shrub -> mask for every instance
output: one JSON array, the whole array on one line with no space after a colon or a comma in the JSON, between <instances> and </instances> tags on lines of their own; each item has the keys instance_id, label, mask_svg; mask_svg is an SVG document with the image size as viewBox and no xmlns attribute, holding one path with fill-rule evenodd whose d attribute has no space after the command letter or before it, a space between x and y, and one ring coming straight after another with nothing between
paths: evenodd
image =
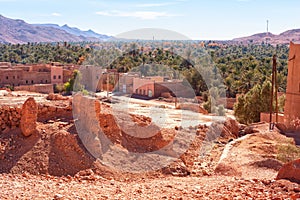
<instances>
[{"instance_id":1,"label":"shrub","mask_svg":"<svg viewBox=\"0 0 300 200\"><path fill-rule=\"evenodd\" d=\"M270 103L271 99L271 84L269 81L265 81L262 86L258 84L254 86L251 90L244 95L242 95L238 98L238 102L234 105L234 112L237 119L240 123L249 124L260 121L260 113L263 112L269 112Z\"/></svg>"},{"instance_id":2,"label":"shrub","mask_svg":"<svg viewBox=\"0 0 300 200\"><path fill-rule=\"evenodd\" d=\"M218 108L218 115L221 116L225 116L225 109L223 105L219 105Z\"/></svg>"},{"instance_id":3,"label":"shrub","mask_svg":"<svg viewBox=\"0 0 300 200\"><path fill-rule=\"evenodd\" d=\"M300 148L296 146L293 144L286 144L282 145L278 145L277 148L278 153L276 158L281 161L285 163L295 160L300 158Z\"/></svg>"}]
</instances>

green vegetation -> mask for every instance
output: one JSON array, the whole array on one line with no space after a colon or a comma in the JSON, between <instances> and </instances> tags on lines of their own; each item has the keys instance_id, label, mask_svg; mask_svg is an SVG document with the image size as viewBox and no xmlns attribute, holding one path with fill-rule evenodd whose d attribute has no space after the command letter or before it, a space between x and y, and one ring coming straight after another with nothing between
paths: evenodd
<instances>
[{"instance_id":1,"label":"green vegetation","mask_svg":"<svg viewBox=\"0 0 300 200\"><path fill-rule=\"evenodd\" d=\"M88 54L91 48L86 48L78 44L74 45L69 44L65 43L61 44L57 43L51 44L50 43L44 44L29 43L27 44L14 44L16 45L10 44L8 45L0 44L0 61L2 62L19 63L23 64L44 63L57 62L64 63L81 64L84 59Z\"/></svg>"},{"instance_id":2,"label":"green vegetation","mask_svg":"<svg viewBox=\"0 0 300 200\"><path fill-rule=\"evenodd\" d=\"M300 148L297 146L293 144L282 144L277 146L277 159L285 163L295 160L300 158Z\"/></svg>"},{"instance_id":3,"label":"green vegetation","mask_svg":"<svg viewBox=\"0 0 300 200\"><path fill-rule=\"evenodd\" d=\"M269 112L270 110L271 94L271 84L269 81L265 81L262 86L259 84L255 85L251 90L244 95L239 96L238 98L238 102L234 105L234 109L235 115L237 119L240 123L249 124L256 122L259 122L260 118L260 113L263 112ZM278 105L278 110L282 112L284 109L285 94L279 98ZM273 110L275 110L275 103L274 101Z\"/></svg>"},{"instance_id":4,"label":"green vegetation","mask_svg":"<svg viewBox=\"0 0 300 200\"><path fill-rule=\"evenodd\" d=\"M84 93L88 92L84 89L84 86L80 83L81 81L81 77L82 77L81 73L77 70L74 70L74 71L71 78L70 77L69 81L64 84L64 90L68 95L72 93L72 91L78 92L79 91L83 92Z\"/></svg>"},{"instance_id":5,"label":"green vegetation","mask_svg":"<svg viewBox=\"0 0 300 200\"><path fill-rule=\"evenodd\" d=\"M22 45L8 45L0 44L0 61L15 63L45 63L56 62L77 64L94 65L112 69L117 69L118 72L125 72L134 71L139 72L144 76L151 76L156 75L167 76L171 79L185 78L187 82L194 90L196 95L206 95L204 106L209 112L221 115L224 113L224 109L217 104L220 97L235 97L239 93L239 102L235 107L235 113L239 122L248 124L259 121L259 112L269 112L270 84L272 68L272 58L275 53L277 56L277 67L278 73L277 78L279 86L278 91L285 92L287 77L287 69L288 45L257 45L251 44L247 45L231 44L210 45L210 41L204 43L196 41L174 41L170 42L158 41L151 41L137 42L133 43L120 41L112 41L114 42L90 43L76 43L70 44L66 43L40 44L30 43ZM71 93L75 81L71 79L63 88L67 93ZM285 96L279 97L279 110L283 111ZM61 91L61 86L56 90Z\"/></svg>"},{"instance_id":6,"label":"green vegetation","mask_svg":"<svg viewBox=\"0 0 300 200\"><path fill-rule=\"evenodd\" d=\"M272 66L272 57L275 53L277 56L277 63L279 91L284 92L286 88L287 67L288 49L288 45L279 45L275 46L267 45L250 45L246 46L240 45L234 45L232 46L228 46L224 48L213 49L209 49L209 50L213 56L213 59L221 74L227 87L228 92L229 96L233 97L237 94L246 94L250 90L257 84L261 85L267 80L271 80Z\"/></svg>"},{"instance_id":7,"label":"green vegetation","mask_svg":"<svg viewBox=\"0 0 300 200\"><path fill-rule=\"evenodd\" d=\"M269 111L270 104L271 98L271 84L269 81L265 81L261 87L259 84L256 85L247 93L238 97L238 102L239 103L235 104L234 109L235 115L238 121L245 124L249 124L254 122L258 122L260 119L260 113Z\"/></svg>"},{"instance_id":8,"label":"green vegetation","mask_svg":"<svg viewBox=\"0 0 300 200\"><path fill-rule=\"evenodd\" d=\"M209 88L210 84L203 82L202 77L206 72L201 71L201 76L196 69L191 69L192 65L199 64L203 68L215 64L216 68L208 73L214 73L219 72L226 86L227 96L233 97L237 94L245 94L257 84L261 85L267 80L271 79L272 59L273 54L277 54L279 91L284 92L286 87L288 45L279 45L275 46L267 45L236 45L210 46L206 43L206 47L202 47L198 42L183 42L177 41L165 43L161 42L147 42L133 43L117 41L115 42L91 43L56 43L50 44L34 43L9 45L0 44L0 62L23 63L23 64L56 62L78 64L88 64L118 69L119 72L126 72L138 66L143 66L143 75L151 75L159 72L156 63L170 67L169 71L165 69L159 74L166 74L171 75L170 70L181 71L194 89L198 95ZM173 73L172 78L176 78L176 74ZM190 48L193 44L196 48ZM149 48L145 52L146 47ZM213 60L209 61L210 57Z\"/></svg>"}]
</instances>

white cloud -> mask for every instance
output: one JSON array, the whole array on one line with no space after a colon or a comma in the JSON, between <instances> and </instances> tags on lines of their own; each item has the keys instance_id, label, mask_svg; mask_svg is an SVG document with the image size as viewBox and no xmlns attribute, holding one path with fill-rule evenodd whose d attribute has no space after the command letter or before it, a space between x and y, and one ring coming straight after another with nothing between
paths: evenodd
<instances>
[{"instance_id":1,"label":"white cloud","mask_svg":"<svg viewBox=\"0 0 300 200\"><path fill-rule=\"evenodd\" d=\"M162 17L169 17L180 16L178 15L170 14L165 12L147 11L136 11L128 12L113 10L113 11L106 12L108 11L102 11L96 12L97 15L108 16L125 17L133 17L144 20L153 20Z\"/></svg>"},{"instance_id":2,"label":"white cloud","mask_svg":"<svg viewBox=\"0 0 300 200\"><path fill-rule=\"evenodd\" d=\"M151 7L161 7L166 6L179 4L185 2L189 0L174 0L174 1L159 3L150 3L138 4L134 6L137 7L146 8Z\"/></svg>"},{"instance_id":3,"label":"white cloud","mask_svg":"<svg viewBox=\"0 0 300 200\"><path fill-rule=\"evenodd\" d=\"M173 5L177 3L175 2L166 2L164 3L154 3L140 4L136 5L136 7L145 7L143 8L150 7L160 7L164 6Z\"/></svg>"},{"instance_id":4,"label":"white cloud","mask_svg":"<svg viewBox=\"0 0 300 200\"><path fill-rule=\"evenodd\" d=\"M59 13L53 12L55 13L51 13L51 17L52 16L58 17L63 16Z\"/></svg>"}]
</instances>

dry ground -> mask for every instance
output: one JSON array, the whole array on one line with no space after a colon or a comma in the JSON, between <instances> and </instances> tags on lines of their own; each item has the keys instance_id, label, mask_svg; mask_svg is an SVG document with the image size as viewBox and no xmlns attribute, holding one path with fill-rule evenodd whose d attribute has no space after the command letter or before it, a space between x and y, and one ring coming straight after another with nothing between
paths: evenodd
<instances>
[{"instance_id":1,"label":"dry ground","mask_svg":"<svg viewBox=\"0 0 300 200\"><path fill-rule=\"evenodd\" d=\"M209 145L210 149L207 154L201 155L200 150L207 133L207 127L202 125L197 128L197 136L188 151L178 161L163 169L145 173L135 174L118 171L105 166L91 156L83 146L78 136L72 119L56 118L50 120L39 122L37 127L39 134L25 138L18 129L5 134L0 134L0 199L296 199L300 199L300 185L283 180L274 180L282 163L277 160L278 145L293 144L291 140L275 131L270 133L267 129L267 124L259 125L255 128L260 132L235 140L226 137L215 140ZM145 126L151 119L133 116L136 123Z\"/></svg>"}]
</instances>

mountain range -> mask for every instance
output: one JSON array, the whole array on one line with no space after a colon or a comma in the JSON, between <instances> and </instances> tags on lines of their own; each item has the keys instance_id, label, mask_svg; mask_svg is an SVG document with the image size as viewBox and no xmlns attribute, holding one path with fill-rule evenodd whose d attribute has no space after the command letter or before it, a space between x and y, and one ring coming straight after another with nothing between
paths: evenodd
<instances>
[{"instance_id":1,"label":"mountain range","mask_svg":"<svg viewBox=\"0 0 300 200\"><path fill-rule=\"evenodd\" d=\"M53 24L29 24L22 20L18 19L11 19L0 15L0 43L13 43L11 44L34 42L58 42L65 41L70 42L93 41L101 41L106 40L110 38L110 36L98 34L91 30L83 31L77 28L72 28L67 25L61 26Z\"/></svg>"},{"instance_id":2,"label":"mountain range","mask_svg":"<svg viewBox=\"0 0 300 200\"><path fill-rule=\"evenodd\" d=\"M75 27L71 27L66 24L62 26L55 24L30 24L20 19L11 19L0 15L0 43L13 43L11 44L34 42L59 42L63 41L70 42L93 41L105 41L113 37L97 33L91 30L85 31L79 29ZM280 44L287 44L291 41L296 42L300 42L300 29L292 29L294 30L289 30L277 35L270 33L260 33L245 37L236 38L228 42L248 44L251 43L255 44L268 43L273 45Z\"/></svg>"},{"instance_id":3,"label":"mountain range","mask_svg":"<svg viewBox=\"0 0 300 200\"><path fill-rule=\"evenodd\" d=\"M294 43L300 42L300 29L292 29L279 34L278 35L274 34L268 32L255 34L250 36L238 38L233 39L232 41L236 42L247 43L260 44L264 43L268 43L273 45L280 44L288 44L291 42L289 41L296 42Z\"/></svg>"},{"instance_id":4,"label":"mountain range","mask_svg":"<svg viewBox=\"0 0 300 200\"><path fill-rule=\"evenodd\" d=\"M97 33L90 29L87 31L83 31L75 27L70 27L66 24L62 26L60 26L56 24L35 24L36 26L49 27L55 28L58 29L63 30L69 33L77 36L81 36L89 38L97 38L101 40L106 40L111 38L111 37L106 35L100 34Z\"/></svg>"}]
</instances>

